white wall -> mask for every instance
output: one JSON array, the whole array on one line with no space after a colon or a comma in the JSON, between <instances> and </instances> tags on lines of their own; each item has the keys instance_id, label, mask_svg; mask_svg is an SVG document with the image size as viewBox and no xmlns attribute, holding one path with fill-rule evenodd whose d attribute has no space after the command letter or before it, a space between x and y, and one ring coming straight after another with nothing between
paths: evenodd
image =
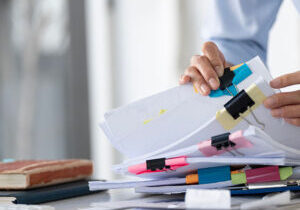
<instances>
[{"instance_id":1,"label":"white wall","mask_svg":"<svg viewBox=\"0 0 300 210\"><path fill-rule=\"evenodd\" d=\"M98 127L102 114L112 108L117 107L162 90L176 85L180 74L188 64L191 56L200 53L202 41L200 36L201 24L201 15L205 10L205 1L189 0L182 1L174 0L117 0L113 1L99 0L87 0L87 19L89 66L90 71L91 115L92 153L96 168L95 177L109 179L114 177L110 169L112 164L120 162L122 158L111 146ZM300 19L291 1L285 1L270 36L269 53L269 66L274 76L299 69L300 65ZM112 5L107 5L109 1Z\"/></svg>"},{"instance_id":2,"label":"white wall","mask_svg":"<svg viewBox=\"0 0 300 210\"><path fill-rule=\"evenodd\" d=\"M289 0L285 0L280 9L275 23L270 33L269 41L268 56L268 65L271 72L274 77L275 77L298 70L300 70L300 15L294 6L293 2ZM296 88L295 85L294 87L283 89L286 90L292 90ZM299 90L300 86L297 86Z\"/></svg>"},{"instance_id":3,"label":"white wall","mask_svg":"<svg viewBox=\"0 0 300 210\"><path fill-rule=\"evenodd\" d=\"M177 36L178 32L178 5L177 1L171 0L143 0L109 1L114 5L108 5L107 1L89 0L87 3L87 15L88 47L90 77L91 107L92 156L95 161L95 177L104 178L112 178L111 165L123 160L116 150L112 149L109 143L103 135L98 126L102 115L109 110L170 87L177 85L177 64L178 40Z\"/></svg>"}]
</instances>

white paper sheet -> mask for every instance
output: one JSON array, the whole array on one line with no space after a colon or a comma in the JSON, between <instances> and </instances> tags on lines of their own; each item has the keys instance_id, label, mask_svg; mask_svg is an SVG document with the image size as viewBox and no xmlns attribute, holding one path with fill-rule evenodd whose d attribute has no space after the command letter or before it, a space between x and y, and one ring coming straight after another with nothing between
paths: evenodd
<instances>
[{"instance_id":1,"label":"white paper sheet","mask_svg":"<svg viewBox=\"0 0 300 210\"><path fill-rule=\"evenodd\" d=\"M229 101L232 97L228 96L214 98L202 96L196 93L191 85L185 85L170 89L109 112L105 116L101 126L111 142L119 151L131 158L115 168L118 172L125 173L129 165L146 162L146 160L163 157L172 157L178 151L196 144L202 141L209 139L213 136L227 132L223 127L216 119L216 112L223 109L225 103ZM284 122L284 120L272 117L270 111L261 104L251 112L265 125L264 132L267 134L257 138L262 141L265 141L264 146L260 147L252 154L252 150L241 149L245 156L232 159L227 159L227 164L254 163L266 165L273 161L273 164L281 165L286 164L299 164L300 156L300 129L297 127ZM247 62L252 74L238 85L238 90L247 89L250 85L255 84L263 93L267 97L275 93L275 90L270 87L268 82L271 78L270 74L260 59L257 57ZM174 176L183 176L191 170L198 168L217 166L224 165L223 160L212 157L206 158L195 155L192 150L189 158L190 164L173 172L168 173L160 173L142 174L141 177L152 178L158 178ZM259 126L252 114L245 117L248 122L243 120L229 131L232 132L239 130L245 130L249 127L249 123ZM286 156L279 155L275 156L273 149L282 151ZM270 147L266 143L273 142ZM263 156L270 151L269 156Z\"/></svg>"},{"instance_id":2,"label":"white paper sheet","mask_svg":"<svg viewBox=\"0 0 300 210\"><path fill-rule=\"evenodd\" d=\"M182 138L196 129L200 127L205 127L205 124L213 118L217 110L221 109L223 106L231 97L227 96L216 98L206 97L196 93L191 85L183 85L146 98L115 110L105 115L104 121L100 124L111 142L118 150L127 156L132 158L154 151L172 143L178 139ZM246 88L255 81L261 74L267 82L271 77L268 71L257 56L247 63L253 73L246 79L237 86L240 90ZM213 133L207 128L205 132L211 135L218 130L213 129ZM159 114L161 110L165 110L163 114ZM148 123L144 124L145 120Z\"/></svg>"},{"instance_id":3,"label":"white paper sheet","mask_svg":"<svg viewBox=\"0 0 300 210\"><path fill-rule=\"evenodd\" d=\"M182 193L186 192L187 189L219 189L228 187L232 186L232 185L231 181L225 181L223 182L219 182L206 184L186 185L163 186L155 187L147 187L149 186L135 188L135 192L140 193L159 194L175 194Z\"/></svg>"}]
</instances>

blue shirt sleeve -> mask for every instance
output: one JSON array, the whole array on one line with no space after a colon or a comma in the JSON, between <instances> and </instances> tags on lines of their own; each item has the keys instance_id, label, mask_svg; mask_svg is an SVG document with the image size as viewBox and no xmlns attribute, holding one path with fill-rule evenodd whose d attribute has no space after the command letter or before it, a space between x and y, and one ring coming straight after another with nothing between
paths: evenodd
<instances>
[{"instance_id":1,"label":"blue shirt sleeve","mask_svg":"<svg viewBox=\"0 0 300 210\"><path fill-rule=\"evenodd\" d=\"M280 6L283 0L209 0L207 13L205 16L203 34L204 39L207 41L209 40L215 42L223 53L227 62L234 64L241 63L252 58L258 54L265 63L266 61L266 53L267 49L269 32L276 18Z\"/></svg>"}]
</instances>

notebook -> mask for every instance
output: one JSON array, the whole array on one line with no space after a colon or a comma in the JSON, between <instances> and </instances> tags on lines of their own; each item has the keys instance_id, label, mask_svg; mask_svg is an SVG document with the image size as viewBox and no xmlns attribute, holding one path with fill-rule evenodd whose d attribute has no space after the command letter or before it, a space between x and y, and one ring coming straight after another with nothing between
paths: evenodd
<instances>
[{"instance_id":1,"label":"notebook","mask_svg":"<svg viewBox=\"0 0 300 210\"><path fill-rule=\"evenodd\" d=\"M92 175L93 169L93 165L90 160L76 159L71 159L67 160L23 160L5 163L0 161L0 189L26 189L57 184L86 178Z\"/></svg>"},{"instance_id":2,"label":"notebook","mask_svg":"<svg viewBox=\"0 0 300 210\"><path fill-rule=\"evenodd\" d=\"M75 197L99 192L104 191L99 189L91 191L89 189L88 180L80 180L82 181L77 181L58 185L39 188L35 189L25 190L11 191L13 190L7 191L0 191L0 203L4 203L25 204L38 204L58 200Z\"/></svg>"}]
</instances>

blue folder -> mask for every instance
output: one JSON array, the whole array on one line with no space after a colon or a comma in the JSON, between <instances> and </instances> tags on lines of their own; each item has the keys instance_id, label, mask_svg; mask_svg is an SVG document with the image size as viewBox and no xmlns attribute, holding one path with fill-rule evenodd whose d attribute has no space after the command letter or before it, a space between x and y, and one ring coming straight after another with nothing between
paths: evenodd
<instances>
[{"instance_id":1,"label":"blue folder","mask_svg":"<svg viewBox=\"0 0 300 210\"><path fill-rule=\"evenodd\" d=\"M253 189L235 189L231 190L231 195L246 195L263 194L279 192L288 191L300 191L300 186L287 186L285 187L277 187L271 188Z\"/></svg>"}]
</instances>

